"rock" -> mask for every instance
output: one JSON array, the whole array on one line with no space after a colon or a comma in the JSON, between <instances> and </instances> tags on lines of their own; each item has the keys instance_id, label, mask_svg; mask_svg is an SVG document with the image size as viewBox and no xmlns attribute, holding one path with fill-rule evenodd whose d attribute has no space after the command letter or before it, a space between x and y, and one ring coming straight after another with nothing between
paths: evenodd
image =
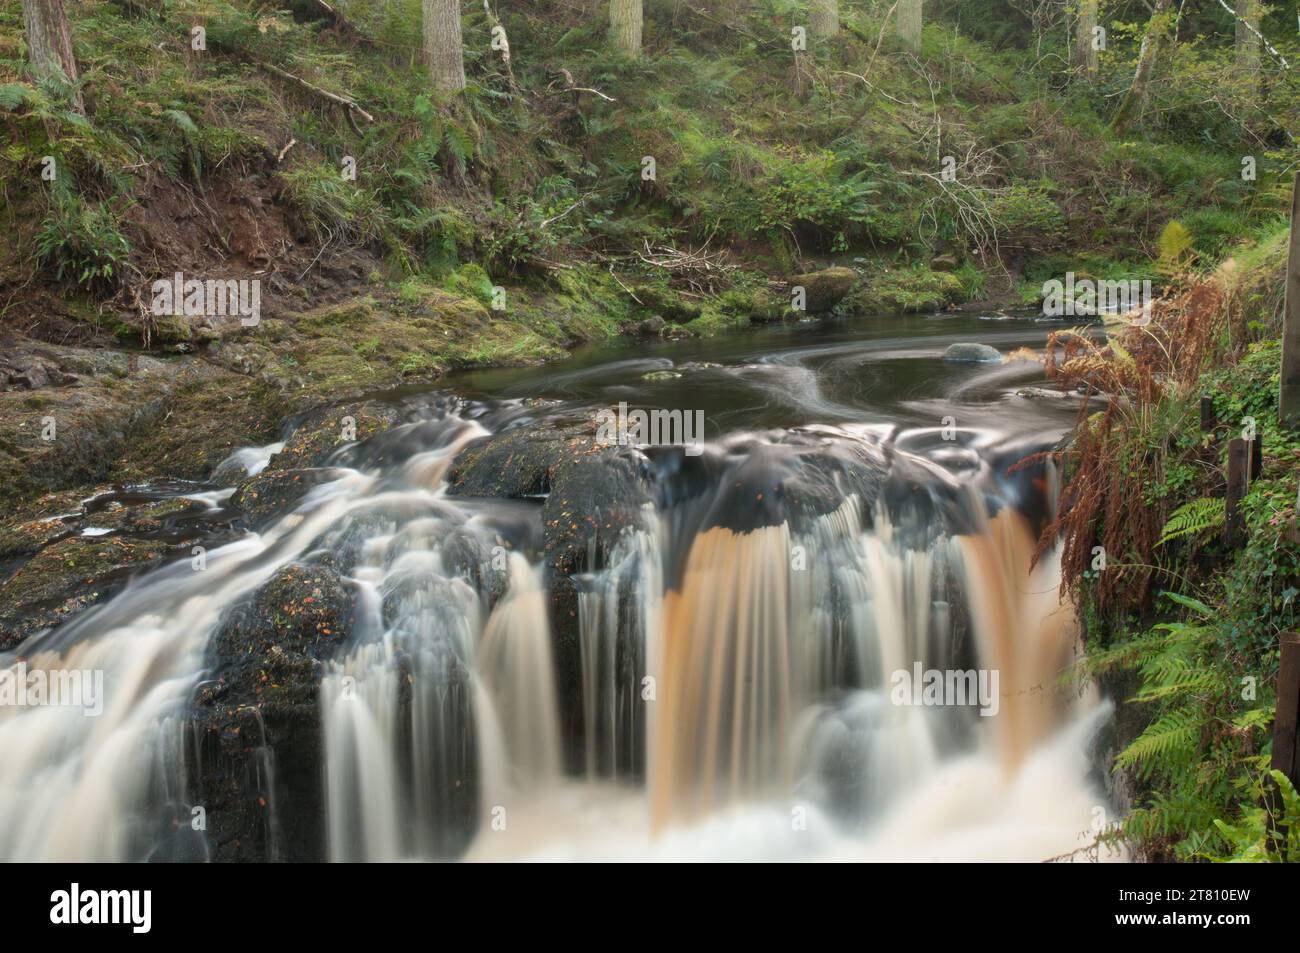
<instances>
[{"instance_id":1,"label":"rock","mask_svg":"<svg viewBox=\"0 0 1300 953\"><path fill-rule=\"evenodd\" d=\"M523 426L473 442L459 454L448 473L448 495L459 496L521 499L542 497L551 492L553 470L561 460L598 451L594 419L589 423L557 426L554 421Z\"/></svg>"},{"instance_id":2,"label":"rock","mask_svg":"<svg viewBox=\"0 0 1300 953\"><path fill-rule=\"evenodd\" d=\"M755 294L749 315L751 323L760 324L775 323L797 315L791 310L789 297L782 297L769 290Z\"/></svg>"},{"instance_id":3,"label":"rock","mask_svg":"<svg viewBox=\"0 0 1300 953\"><path fill-rule=\"evenodd\" d=\"M657 370L642 374L640 379L650 382L657 382L678 379L683 376L681 372L674 370Z\"/></svg>"},{"instance_id":4,"label":"rock","mask_svg":"<svg viewBox=\"0 0 1300 953\"><path fill-rule=\"evenodd\" d=\"M577 576L605 567L612 548L622 535L641 524L643 506L653 499L650 464L646 456L630 447L599 448L595 453L570 455L553 467L553 488L543 508L547 577L549 581L553 657L556 670L561 730L570 770L579 770L585 756L582 703L583 691Z\"/></svg>"},{"instance_id":5,"label":"rock","mask_svg":"<svg viewBox=\"0 0 1300 953\"><path fill-rule=\"evenodd\" d=\"M154 317L154 328L151 335L152 341L162 344L184 344L190 342L194 335L194 329L189 319L184 316L161 315Z\"/></svg>"},{"instance_id":6,"label":"rock","mask_svg":"<svg viewBox=\"0 0 1300 953\"><path fill-rule=\"evenodd\" d=\"M944 254L934 257L931 261L930 267L932 271L945 273L956 271L960 265L958 258L954 255L950 254Z\"/></svg>"},{"instance_id":7,"label":"rock","mask_svg":"<svg viewBox=\"0 0 1300 953\"><path fill-rule=\"evenodd\" d=\"M33 554L52 541L73 531L73 526L63 519L50 517L18 522L7 522L0 527L0 559L4 559Z\"/></svg>"},{"instance_id":8,"label":"rock","mask_svg":"<svg viewBox=\"0 0 1300 953\"><path fill-rule=\"evenodd\" d=\"M847 295L858 279L858 273L851 268L843 267L833 267L813 272L793 276L789 283L792 288L802 286L805 291L805 309L811 313L818 313L830 311Z\"/></svg>"},{"instance_id":9,"label":"rock","mask_svg":"<svg viewBox=\"0 0 1300 953\"><path fill-rule=\"evenodd\" d=\"M91 606L118 592L134 574L162 563L171 548L164 542L117 537L72 536L58 541L41 550L0 586L0 652L11 649L36 632L59 625Z\"/></svg>"},{"instance_id":10,"label":"rock","mask_svg":"<svg viewBox=\"0 0 1300 953\"><path fill-rule=\"evenodd\" d=\"M654 285L642 285L633 289L636 299L645 309L663 317L668 321L677 324L687 323L701 316L702 306L666 288Z\"/></svg>"},{"instance_id":11,"label":"rock","mask_svg":"<svg viewBox=\"0 0 1300 953\"><path fill-rule=\"evenodd\" d=\"M229 501L242 511L245 524L254 531L260 531L276 519L290 512L312 488L331 478L336 471L327 469L268 470L241 482Z\"/></svg>"},{"instance_id":12,"label":"rock","mask_svg":"<svg viewBox=\"0 0 1300 953\"><path fill-rule=\"evenodd\" d=\"M604 447L597 439L595 417L588 421L562 422L542 420L487 438L465 449L449 472L449 495L530 499L545 496L542 512L554 655L561 708L560 719L571 768L578 769L583 757L581 654L578 633L578 595L574 577L601 567L620 536L641 520L643 505L652 499L650 462L645 454L628 447Z\"/></svg>"},{"instance_id":13,"label":"rock","mask_svg":"<svg viewBox=\"0 0 1300 953\"><path fill-rule=\"evenodd\" d=\"M637 323L632 326L632 333L637 336L644 337L661 336L666 328L667 323L664 318L658 315L653 315L650 317Z\"/></svg>"},{"instance_id":14,"label":"rock","mask_svg":"<svg viewBox=\"0 0 1300 953\"><path fill-rule=\"evenodd\" d=\"M192 706L197 752L187 765L196 800L207 808L209 845L214 860L323 860L324 830L323 788L320 771L324 751L318 695L323 661L334 655L351 630L355 598L334 569L295 562L280 569L249 601L234 608L224 620L209 649L212 677L201 685Z\"/></svg>"},{"instance_id":15,"label":"rock","mask_svg":"<svg viewBox=\"0 0 1300 953\"><path fill-rule=\"evenodd\" d=\"M317 467L329 462L345 462L336 459L345 449L381 433L401 421L401 416L395 407L375 401L368 401L358 405L340 405L319 409L311 413L297 426L281 451L273 456L266 467L267 471Z\"/></svg>"},{"instance_id":16,"label":"rock","mask_svg":"<svg viewBox=\"0 0 1300 953\"><path fill-rule=\"evenodd\" d=\"M985 344L973 343L954 343L948 347L943 356L944 361L960 363L1001 363L1002 355L997 349Z\"/></svg>"},{"instance_id":17,"label":"rock","mask_svg":"<svg viewBox=\"0 0 1300 953\"><path fill-rule=\"evenodd\" d=\"M131 504L114 500L98 504L93 498L86 502L82 524L86 527L140 534L155 534L178 519L203 513L206 509L205 505L195 500L180 498L170 498Z\"/></svg>"}]
</instances>

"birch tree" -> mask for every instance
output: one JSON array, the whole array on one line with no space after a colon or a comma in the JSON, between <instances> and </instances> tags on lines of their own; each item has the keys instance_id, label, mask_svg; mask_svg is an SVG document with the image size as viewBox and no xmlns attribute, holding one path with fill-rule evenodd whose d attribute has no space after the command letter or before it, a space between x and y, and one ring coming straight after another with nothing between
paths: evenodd
<instances>
[{"instance_id":1,"label":"birch tree","mask_svg":"<svg viewBox=\"0 0 1300 953\"><path fill-rule=\"evenodd\" d=\"M1258 71L1260 59L1260 0L1236 0L1235 49L1236 67L1244 74L1251 77Z\"/></svg>"},{"instance_id":2,"label":"birch tree","mask_svg":"<svg viewBox=\"0 0 1300 953\"><path fill-rule=\"evenodd\" d=\"M1133 81L1120 106L1111 125L1117 131L1123 131L1136 119L1140 119L1145 111L1148 86L1154 71L1160 48L1169 25L1172 0L1155 0L1155 6L1142 40Z\"/></svg>"}]
</instances>

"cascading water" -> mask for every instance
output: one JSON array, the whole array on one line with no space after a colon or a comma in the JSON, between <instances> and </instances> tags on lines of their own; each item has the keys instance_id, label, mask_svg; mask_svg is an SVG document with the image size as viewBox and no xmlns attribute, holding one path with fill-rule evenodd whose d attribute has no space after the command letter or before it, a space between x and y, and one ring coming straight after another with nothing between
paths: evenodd
<instances>
[{"instance_id":1,"label":"cascading water","mask_svg":"<svg viewBox=\"0 0 1300 953\"><path fill-rule=\"evenodd\" d=\"M618 448L641 496L612 495L570 571L558 558L557 518L545 502L565 478L567 456L549 465L541 489L494 498L462 494L451 472L470 441L517 430L580 427L592 402L539 411L514 401L422 405L385 436L381 453L355 447L302 502L261 531L211 552L203 573L178 563L137 579L114 600L27 644L0 664L103 670L107 704L97 719L70 708L0 709L0 858L128 859L205 853L173 846L201 793L187 783L186 711L230 607L250 599L283 566L326 560L356 595L349 634L319 672L323 856L336 860L507 859L1048 858L1083 846L1099 795L1088 781L1087 739L1107 710L1086 694L1062 693L1056 679L1077 650L1071 610L1058 602L1058 568L1051 550L1033 564L1036 507L1051 506L1050 475L1041 468L1009 477L1005 467L1045 442L968 429L954 443L926 429L859 424L810 376L809 401L836 425L726 432L695 460L672 448ZM995 715L966 704L927 705L898 688L899 672L997 672ZM268 749L255 768L270 797L275 844L276 758ZM773 363L722 369L768 392ZM609 459L577 440L560 452ZM244 453L261 470L270 454Z\"/></svg>"}]
</instances>

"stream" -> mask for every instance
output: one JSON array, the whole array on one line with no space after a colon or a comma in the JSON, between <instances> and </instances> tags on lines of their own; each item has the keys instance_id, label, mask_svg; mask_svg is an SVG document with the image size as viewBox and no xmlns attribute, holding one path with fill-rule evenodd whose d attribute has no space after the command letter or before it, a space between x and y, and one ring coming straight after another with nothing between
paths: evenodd
<instances>
[{"instance_id":1,"label":"stream","mask_svg":"<svg viewBox=\"0 0 1300 953\"><path fill-rule=\"evenodd\" d=\"M1068 856L1090 844L1107 806L1091 746L1111 710L1092 690L1059 679L1080 649L1073 608L1061 604L1055 551L1033 555L1059 491L1051 463L1013 467L1027 455L1056 447L1078 418L1080 396L1053 392L1037 362L949 363L942 354L954 342L1041 350L1050 326L1029 317L950 315L829 319L680 341L626 340L584 348L551 366L462 372L428 385L372 395L399 419L379 436L338 448L310 492L253 532L229 503L233 484L136 486L131 492L202 500L213 524L202 572L185 558L136 577L117 596L0 656L0 666L103 672L103 712L91 718L75 707L0 707L0 858L35 860L214 859L220 845L190 818L204 814L210 771L190 713L213 673L218 633L276 574L301 563L338 573L353 601L348 633L316 664L306 689L315 698L311 745L276 749L268 713L235 777L260 804L264 859L414 860L1038 860ZM694 441L603 443L596 421L617 408L672 411L703 424ZM232 469L254 474L281 446L240 450Z\"/></svg>"}]
</instances>

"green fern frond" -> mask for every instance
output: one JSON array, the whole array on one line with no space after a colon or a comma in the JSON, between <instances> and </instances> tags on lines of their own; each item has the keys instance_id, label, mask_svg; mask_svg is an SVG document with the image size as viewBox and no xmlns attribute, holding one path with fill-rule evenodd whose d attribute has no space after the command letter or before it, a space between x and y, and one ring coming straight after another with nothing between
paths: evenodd
<instances>
[{"instance_id":1,"label":"green fern frond","mask_svg":"<svg viewBox=\"0 0 1300 953\"><path fill-rule=\"evenodd\" d=\"M1160 546L1174 539L1190 536L1199 537L1208 532L1223 527L1226 516L1226 507L1224 498L1201 498L1182 505L1170 516L1161 531L1161 536L1156 545Z\"/></svg>"},{"instance_id":2,"label":"green fern frond","mask_svg":"<svg viewBox=\"0 0 1300 953\"><path fill-rule=\"evenodd\" d=\"M1117 766L1128 768L1141 768L1148 772L1157 764L1167 764L1185 761L1194 754L1205 724L1205 717L1202 713L1189 708L1181 708L1167 712L1145 729L1116 759Z\"/></svg>"},{"instance_id":3,"label":"green fern frond","mask_svg":"<svg viewBox=\"0 0 1300 953\"><path fill-rule=\"evenodd\" d=\"M16 112L27 104L29 96L29 88L21 84L12 83L0 85L0 111L9 112Z\"/></svg>"}]
</instances>

